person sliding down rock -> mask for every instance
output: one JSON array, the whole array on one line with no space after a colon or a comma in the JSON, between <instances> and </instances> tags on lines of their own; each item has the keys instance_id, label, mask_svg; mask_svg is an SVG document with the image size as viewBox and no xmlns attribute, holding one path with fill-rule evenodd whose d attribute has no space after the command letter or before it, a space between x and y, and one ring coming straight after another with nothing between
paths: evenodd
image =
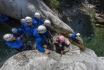
<instances>
[{"instance_id":1,"label":"person sliding down rock","mask_svg":"<svg viewBox=\"0 0 104 70\"><path fill-rule=\"evenodd\" d=\"M83 42L81 38L79 37L80 35L80 33L76 33L78 34L69 34L69 37L73 38L72 39L72 43L74 41L80 44L83 44Z\"/></svg>"},{"instance_id":2,"label":"person sliding down rock","mask_svg":"<svg viewBox=\"0 0 104 70\"><path fill-rule=\"evenodd\" d=\"M43 48L43 44L45 43L46 39L46 37L44 33L47 31L46 27L42 25L38 26L40 27L34 29L33 32L33 36L35 37L36 43L36 49L39 49L37 50L46 54L49 54L50 52L50 51Z\"/></svg>"},{"instance_id":3,"label":"person sliding down rock","mask_svg":"<svg viewBox=\"0 0 104 70\"><path fill-rule=\"evenodd\" d=\"M46 30L45 35L47 39L48 44L52 44L53 42L51 34L49 30L50 27L51 29L51 22L49 20L45 20L44 23L45 28L46 26L47 32Z\"/></svg>"},{"instance_id":4,"label":"person sliding down rock","mask_svg":"<svg viewBox=\"0 0 104 70\"><path fill-rule=\"evenodd\" d=\"M25 45L22 40L22 39L17 40L13 35L14 34L8 34L10 33L6 34L3 36L4 41L5 39L6 41L6 45L12 48L17 50L17 51L30 50L31 50L31 46L27 44Z\"/></svg>"},{"instance_id":5,"label":"person sliding down rock","mask_svg":"<svg viewBox=\"0 0 104 70\"><path fill-rule=\"evenodd\" d=\"M65 45L67 47L70 45L65 42L65 37L64 36L60 36L58 37L57 38L54 43L56 50L56 52L63 54L64 52Z\"/></svg>"}]
</instances>

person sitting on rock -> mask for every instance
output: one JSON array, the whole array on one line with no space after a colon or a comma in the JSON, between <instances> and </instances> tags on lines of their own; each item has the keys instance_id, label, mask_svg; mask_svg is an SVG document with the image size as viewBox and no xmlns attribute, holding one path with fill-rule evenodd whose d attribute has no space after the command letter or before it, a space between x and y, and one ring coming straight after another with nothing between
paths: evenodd
<instances>
[{"instance_id":1,"label":"person sitting on rock","mask_svg":"<svg viewBox=\"0 0 104 70\"><path fill-rule=\"evenodd\" d=\"M80 33L76 33L78 34L69 34L69 38L70 36L72 38L72 42L75 41L76 43L83 44L83 42L81 38L79 37L80 35Z\"/></svg>"},{"instance_id":2,"label":"person sitting on rock","mask_svg":"<svg viewBox=\"0 0 104 70\"><path fill-rule=\"evenodd\" d=\"M17 50L17 51L30 50L31 50L31 46L29 45L27 45L23 44L23 43L22 39L17 40L13 35L14 34L8 34L10 33L6 34L3 36L4 41L5 39L6 41L6 45Z\"/></svg>"},{"instance_id":3,"label":"person sitting on rock","mask_svg":"<svg viewBox=\"0 0 104 70\"><path fill-rule=\"evenodd\" d=\"M36 12L34 16L33 24L35 27L36 29L39 25L43 25L44 24L40 16L40 13Z\"/></svg>"},{"instance_id":4,"label":"person sitting on rock","mask_svg":"<svg viewBox=\"0 0 104 70\"><path fill-rule=\"evenodd\" d=\"M25 35L25 31L23 29L19 28L12 28L12 32L14 37L18 40L22 38L23 38L23 36L27 39Z\"/></svg>"},{"instance_id":5,"label":"person sitting on rock","mask_svg":"<svg viewBox=\"0 0 104 70\"><path fill-rule=\"evenodd\" d=\"M45 26L41 25L39 27L34 29L33 34L36 40L36 48L41 52L46 53L44 54L49 54L50 53L49 50L45 50L43 47L43 43L44 44L46 40L46 36L44 34L47 30Z\"/></svg>"},{"instance_id":6,"label":"person sitting on rock","mask_svg":"<svg viewBox=\"0 0 104 70\"><path fill-rule=\"evenodd\" d=\"M49 29L51 26L51 22L49 20L45 20L44 22L44 26L48 29L47 30L45 33L46 39L47 37L48 44L52 44L52 40L53 42L52 37L50 33Z\"/></svg>"},{"instance_id":7,"label":"person sitting on rock","mask_svg":"<svg viewBox=\"0 0 104 70\"><path fill-rule=\"evenodd\" d=\"M65 42L65 37L61 35L62 36L58 36L54 43L56 50L56 52L63 54L64 52L65 45L67 47L70 45Z\"/></svg>"}]
</instances>

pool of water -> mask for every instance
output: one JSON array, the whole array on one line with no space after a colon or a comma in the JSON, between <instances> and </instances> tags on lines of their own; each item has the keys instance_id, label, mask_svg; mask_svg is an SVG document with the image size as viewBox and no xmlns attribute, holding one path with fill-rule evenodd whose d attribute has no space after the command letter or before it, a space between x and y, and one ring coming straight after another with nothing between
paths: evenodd
<instances>
[{"instance_id":1,"label":"pool of water","mask_svg":"<svg viewBox=\"0 0 104 70\"><path fill-rule=\"evenodd\" d=\"M3 35L7 33L11 33L11 29L13 28L5 23L0 23L0 68L2 65L8 58L17 53L17 51L8 47L5 43L5 41L3 39ZM19 27L17 26L12 26L15 27Z\"/></svg>"},{"instance_id":2,"label":"pool of water","mask_svg":"<svg viewBox=\"0 0 104 70\"><path fill-rule=\"evenodd\" d=\"M82 34L80 35L84 42L84 46L86 46L86 47L91 49L95 51L95 53L99 56L104 56L104 30L103 32L104 28L101 28L95 27L94 23L95 25L93 18L89 17L88 15L82 14L77 14L79 15L71 16L70 19L70 23L69 20L63 19L63 21L64 21L76 32L74 33L78 33ZM92 33L93 35L92 39L88 39L88 38ZM80 19L82 19L82 20L79 24Z\"/></svg>"}]
</instances>

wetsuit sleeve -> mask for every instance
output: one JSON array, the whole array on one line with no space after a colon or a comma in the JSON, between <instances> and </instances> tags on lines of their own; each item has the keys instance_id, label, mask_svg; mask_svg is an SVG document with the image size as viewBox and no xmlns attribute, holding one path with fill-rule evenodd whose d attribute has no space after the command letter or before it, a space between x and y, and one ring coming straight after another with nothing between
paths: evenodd
<instances>
[{"instance_id":1,"label":"wetsuit sleeve","mask_svg":"<svg viewBox=\"0 0 104 70\"><path fill-rule=\"evenodd\" d=\"M38 39L40 38L36 39L37 45L38 46L36 46L38 50L44 53L45 51L45 50L42 46L42 44L40 40Z\"/></svg>"},{"instance_id":2,"label":"wetsuit sleeve","mask_svg":"<svg viewBox=\"0 0 104 70\"><path fill-rule=\"evenodd\" d=\"M21 29L22 37L25 33L25 31Z\"/></svg>"},{"instance_id":3,"label":"wetsuit sleeve","mask_svg":"<svg viewBox=\"0 0 104 70\"><path fill-rule=\"evenodd\" d=\"M23 29L19 28L18 29L18 30L21 34L22 37L25 33L25 31Z\"/></svg>"},{"instance_id":4,"label":"wetsuit sleeve","mask_svg":"<svg viewBox=\"0 0 104 70\"><path fill-rule=\"evenodd\" d=\"M7 41L6 44L6 45L10 47L11 45L11 43L10 45Z\"/></svg>"}]
</instances>

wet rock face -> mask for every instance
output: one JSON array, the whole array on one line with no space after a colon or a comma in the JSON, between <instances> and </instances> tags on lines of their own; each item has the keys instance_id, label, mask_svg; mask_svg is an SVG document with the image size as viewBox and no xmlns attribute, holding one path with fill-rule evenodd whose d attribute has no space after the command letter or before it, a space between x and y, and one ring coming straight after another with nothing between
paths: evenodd
<instances>
[{"instance_id":1,"label":"wet rock face","mask_svg":"<svg viewBox=\"0 0 104 70\"><path fill-rule=\"evenodd\" d=\"M104 67L104 58L102 57L100 57L100 58L96 56L96 55L92 50L88 49L87 48L85 52L81 52L78 47L74 46L75 45L70 45L69 52L66 52L68 53L62 55L62 56L54 51L50 51L52 52L48 55L46 55L36 50L25 51L17 54L13 56L5 62L3 66L2 66L0 70L104 70L103 65Z\"/></svg>"}]
</instances>

